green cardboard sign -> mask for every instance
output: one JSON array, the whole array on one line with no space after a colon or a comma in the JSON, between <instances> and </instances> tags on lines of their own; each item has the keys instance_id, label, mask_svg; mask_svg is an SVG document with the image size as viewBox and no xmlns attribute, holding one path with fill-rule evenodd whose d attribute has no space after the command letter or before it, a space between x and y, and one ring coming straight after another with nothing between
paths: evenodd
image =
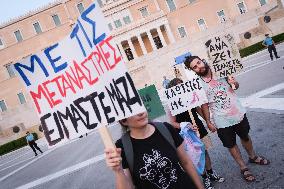
<instances>
[{"instance_id":1,"label":"green cardboard sign","mask_svg":"<svg viewBox=\"0 0 284 189\"><path fill-rule=\"evenodd\" d=\"M155 85L150 85L150 86L143 88L138 91L143 101L144 105L146 108L148 113L149 119L154 119L161 116L165 114L165 112L161 102L157 91Z\"/></svg>"}]
</instances>

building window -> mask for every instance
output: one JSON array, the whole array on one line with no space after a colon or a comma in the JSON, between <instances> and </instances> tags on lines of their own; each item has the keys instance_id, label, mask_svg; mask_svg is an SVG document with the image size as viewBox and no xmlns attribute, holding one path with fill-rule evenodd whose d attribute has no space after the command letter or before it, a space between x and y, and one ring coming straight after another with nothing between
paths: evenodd
<instances>
[{"instance_id":1,"label":"building window","mask_svg":"<svg viewBox=\"0 0 284 189\"><path fill-rule=\"evenodd\" d=\"M185 27L181 26L183 27L179 27L178 30L180 37L183 38L187 36L186 32Z\"/></svg>"},{"instance_id":2,"label":"building window","mask_svg":"<svg viewBox=\"0 0 284 189\"><path fill-rule=\"evenodd\" d=\"M266 0L259 0L261 6L263 6L263 5L267 4Z\"/></svg>"},{"instance_id":3,"label":"building window","mask_svg":"<svg viewBox=\"0 0 284 189\"><path fill-rule=\"evenodd\" d=\"M114 22L116 28L118 28L122 27L122 23L121 23L120 19L116 20Z\"/></svg>"},{"instance_id":4,"label":"building window","mask_svg":"<svg viewBox=\"0 0 284 189\"><path fill-rule=\"evenodd\" d=\"M79 3L78 5L77 3L77 8L80 14L82 14L83 13L85 9L84 8L83 3Z\"/></svg>"},{"instance_id":5,"label":"building window","mask_svg":"<svg viewBox=\"0 0 284 189\"><path fill-rule=\"evenodd\" d=\"M125 24L127 24L131 23L131 20L129 16L125 16L124 18L123 16L123 20Z\"/></svg>"},{"instance_id":6,"label":"building window","mask_svg":"<svg viewBox=\"0 0 284 189\"><path fill-rule=\"evenodd\" d=\"M155 36L157 37L153 37L154 42L157 48L158 49L163 47L162 43L159 36Z\"/></svg>"},{"instance_id":7,"label":"building window","mask_svg":"<svg viewBox=\"0 0 284 189\"><path fill-rule=\"evenodd\" d=\"M225 15L224 10L220 10L222 11L218 11L217 14L220 21L222 23L226 21L226 19Z\"/></svg>"},{"instance_id":8,"label":"building window","mask_svg":"<svg viewBox=\"0 0 284 189\"><path fill-rule=\"evenodd\" d=\"M113 29L113 27L111 23L109 23L108 26L110 31L114 30Z\"/></svg>"},{"instance_id":9,"label":"building window","mask_svg":"<svg viewBox=\"0 0 284 189\"><path fill-rule=\"evenodd\" d=\"M33 24L34 29L37 35L38 34L42 33L42 30L40 26L39 22L37 22Z\"/></svg>"},{"instance_id":10,"label":"building window","mask_svg":"<svg viewBox=\"0 0 284 189\"><path fill-rule=\"evenodd\" d=\"M166 0L168 7L171 12L176 10L176 6L174 0Z\"/></svg>"},{"instance_id":11,"label":"building window","mask_svg":"<svg viewBox=\"0 0 284 189\"><path fill-rule=\"evenodd\" d=\"M14 32L14 34L16 38L17 42L19 42L23 41L23 38L21 33L20 30L18 30Z\"/></svg>"},{"instance_id":12,"label":"building window","mask_svg":"<svg viewBox=\"0 0 284 189\"><path fill-rule=\"evenodd\" d=\"M4 43L0 37L0 49L4 48Z\"/></svg>"},{"instance_id":13,"label":"building window","mask_svg":"<svg viewBox=\"0 0 284 189\"><path fill-rule=\"evenodd\" d=\"M17 94L20 104L25 104L26 102L26 100L24 94L21 92Z\"/></svg>"},{"instance_id":14,"label":"building window","mask_svg":"<svg viewBox=\"0 0 284 189\"><path fill-rule=\"evenodd\" d=\"M61 24L61 23L60 19L58 15L53 15L52 18L54 22L55 26L60 26Z\"/></svg>"},{"instance_id":15,"label":"building window","mask_svg":"<svg viewBox=\"0 0 284 189\"><path fill-rule=\"evenodd\" d=\"M199 18L198 23L200 30L204 31L205 29L206 31L207 27L204 19L200 19Z\"/></svg>"},{"instance_id":16,"label":"building window","mask_svg":"<svg viewBox=\"0 0 284 189\"><path fill-rule=\"evenodd\" d=\"M128 49L125 49L125 53L127 57L127 58L129 61L134 59L133 53L132 52L130 48L126 48Z\"/></svg>"},{"instance_id":17,"label":"building window","mask_svg":"<svg viewBox=\"0 0 284 189\"><path fill-rule=\"evenodd\" d=\"M9 64L5 65L5 66L10 77L11 78L15 76L14 66L12 64Z\"/></svg>"},{"instance_id":18,"label":"building window","mask_svg":"<svg viewBox=\"0 0 284 189\"><path fill-rule=\"evenodd\" d=\"M241 2L237 4L238 8L240 12L240 14L245 14L247 12L246 9L244 2Z\"/></svg>"},{"instance_id":19,"label":"building window","mask_svg":"<svg viewBox=\"0 0 284 189\"><path fill-rule=\"evenodd\" d=\"M7 107L5 101L4 100L0 100L0 108L1 112L7 111Z\"/></svg>"},{"instance_id":20,"label":"building window","mask_svg":"<svg viewBox=\"0 0 284 189\"><path fill-rule=\"evenodd\" d=\"M142 7L144 8L139 9L140 13L141 13L142 17L145 17L149 15L147 7Z\"/></svg>"}]
</instances>

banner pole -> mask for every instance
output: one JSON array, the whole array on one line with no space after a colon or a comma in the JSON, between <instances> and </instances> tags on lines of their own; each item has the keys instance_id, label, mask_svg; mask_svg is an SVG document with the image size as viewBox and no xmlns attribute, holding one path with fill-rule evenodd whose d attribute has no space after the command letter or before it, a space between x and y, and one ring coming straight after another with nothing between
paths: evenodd
<instances>
[{"instance_id":1,"label":"banner pole","mask_svg":"<svg viewBox=\"0 0 284 189\"><path fill-rule=\"evenodd\" d=\"M116 148L114 142L113 144L113 140L109 131L105 124L101 124L103 125L100 125L98 129L101 137L104 144L105 148L109 148L114 149Z\"/></svg>"},{"instance_id":2,"label":"banner pole","mask_svg":"<svg viewBox=\"0 0 284 189\"><path fill-rule=\"evenodd\" d=\"M188 112L192 121L192 124L197 126L196 122L191 110L188 110ZM196 133L199 138L200 138L200 134L198 130L197 129Z\"/></svg>"}]
</instances>

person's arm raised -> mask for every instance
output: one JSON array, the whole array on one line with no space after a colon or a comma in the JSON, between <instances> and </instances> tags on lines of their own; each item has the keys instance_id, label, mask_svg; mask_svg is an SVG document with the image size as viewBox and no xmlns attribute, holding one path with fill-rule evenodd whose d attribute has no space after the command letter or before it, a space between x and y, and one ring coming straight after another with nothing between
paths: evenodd
<instances>
[{"instance_id":1,"label":"person's arm raised","mask_svg":"<svg viewBox=\"0 0 284 189\"><path fill-rule=\"evenodd\" d=\"M239 88L239 84L236 79L232 76L231 76L227 78L227 81L229 85L234 86L235 86L234 90L237 90Z\"/></svg>"},{"instance_id":2,"label":"person's arm raised","mask_svg":"<svg viewBox=\"0 0 284 189\"><path fill-rule=\"evenodd\" d=\"M116 148L116 152L112 149L105 149L106 161L107 166L111 169L112 169L115 175L116 185L116 189L134 189L134 187L129 169L123 169L122 167L121 160L122 162L121 154L121 150L120 148Z\"/></svg>"}]
</instances>

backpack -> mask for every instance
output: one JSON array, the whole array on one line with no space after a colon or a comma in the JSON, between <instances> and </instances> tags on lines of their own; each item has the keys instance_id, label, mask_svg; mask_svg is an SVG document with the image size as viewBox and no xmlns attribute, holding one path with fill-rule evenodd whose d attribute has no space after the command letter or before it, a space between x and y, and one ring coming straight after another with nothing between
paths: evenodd
<instances>
[{"instance_id":1,"label":"backpack","mask_svg":"<svg viewBox=\"0 0 284 189\"><path fill-rule=\"evenodd\" d=\"M129 132L128 132L124 134L121 139L122 141L124 151L129 168L131 175L133 175L134 160L134 156L132 143L131 141ZM170 145L176 150L176 147L172 136L169 130L164 123L160 122L153 122L154 127L156 128L163 137L166 141L167 140Z\"/></svg>"}]
</instances>

